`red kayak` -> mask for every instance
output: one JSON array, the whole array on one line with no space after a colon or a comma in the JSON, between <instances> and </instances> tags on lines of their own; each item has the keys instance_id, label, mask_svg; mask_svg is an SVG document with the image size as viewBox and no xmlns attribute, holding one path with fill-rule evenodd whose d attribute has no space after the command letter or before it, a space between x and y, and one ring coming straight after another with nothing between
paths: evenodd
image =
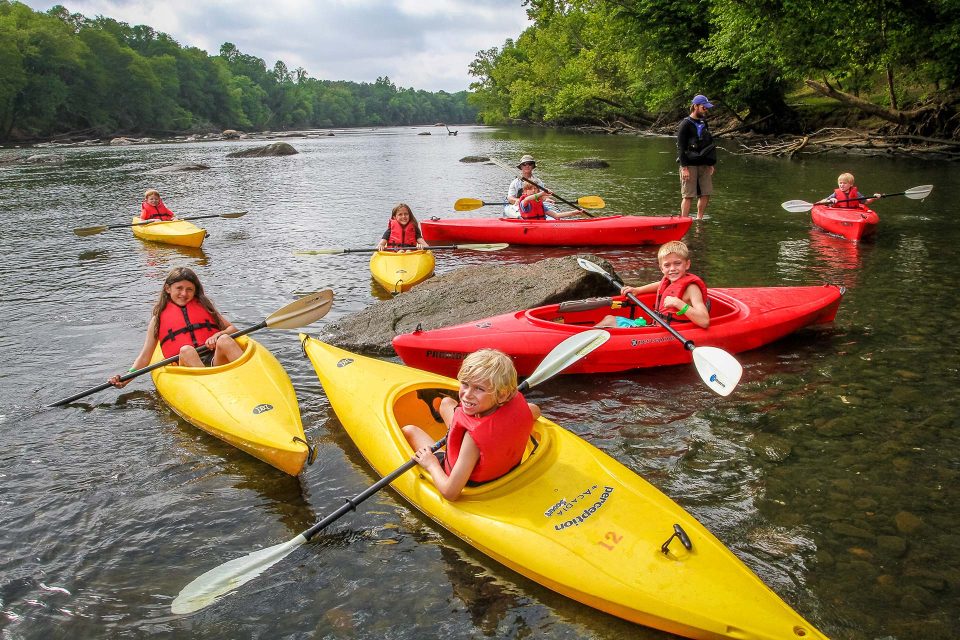
<instances>
[{"instance_id":1,"label":"red kayak","mask_svg":"<svg viewBox=\"0 0 960 640\"><path fill-rule=\"evenodd\" d=\"M488 347L499 349L512 357L519 375L530 375L551 349L573 334L590 328L608 314L647 319L648 327L608 328L611 336L607 342L567 369L563 373L590 373L623 371L638 368L689 363L693 356L680 342L623 297L619 296L553 304L440 329L397 335L393 340L394 350L408 366L455 377L462 359L479 348ZM718 347L734 353L756 348L779 339L805 326L831 322L836 315L844 289L833 285L791 287L717 288L708 290L711 320L710 329L702 329L690 323L673 323L674 328L697 345ZM640 298L650 308L654 303L654 294Z\"/></svg>"},{"instance_id":2,"label":"red kayak","mask_svg":"<svg viewBox=\"0 0 960 640\"><path fill-rule=\"evenodd\" d=\"M567 246L646 245L659 245L669 241L681 239L690 227L692 218L635 216L606 216L592 219L528 220L498 218L434 219L421 221L420 226L424 238L431 243L480 242L501 242L520 245Z\"/></svg>"},{"instance_id":3,"label":"red kayak","mask_svg":"<svg viewBox=\"0 0 960 640\"><path fill-rule=\"evenodd\" d=\"M826 231L854 241L859 241L875 234L879 218L877 213L863 205L856 208L834 207L823 204L815 204L811 210L812 221L815 225Z\"/></svg>"}]
</instances>

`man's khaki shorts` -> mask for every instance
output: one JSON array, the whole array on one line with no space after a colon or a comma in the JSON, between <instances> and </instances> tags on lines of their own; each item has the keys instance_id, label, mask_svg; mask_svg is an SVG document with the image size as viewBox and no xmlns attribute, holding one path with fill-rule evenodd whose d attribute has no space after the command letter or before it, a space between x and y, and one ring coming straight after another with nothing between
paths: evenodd
<instances>
[{"instance_id":1,"label":"man's khaki shorts","mask_svg":"<svg viewBox=\"0 0 960 640\"><path fill-rule=\"evenodd\" d=\"M681 194L683 198L696 198L700 196L707 196L711 195L713 190L712 177L712 166L700 166L694 165L686 167L689 169L689 177L686 181L681 177Z\"/></svg>"}]
</instances>

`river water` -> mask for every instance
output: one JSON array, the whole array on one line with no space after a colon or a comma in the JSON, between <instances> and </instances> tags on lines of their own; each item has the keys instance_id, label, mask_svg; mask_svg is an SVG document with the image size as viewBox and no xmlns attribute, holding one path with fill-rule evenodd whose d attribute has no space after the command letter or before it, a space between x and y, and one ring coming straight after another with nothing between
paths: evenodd
<instances>
[{"instance_id":1,"label":"river water","mask_svg":"<svg viewBox=\"0 0 960 640\"><path fill-rule=\"evenodd\" d=\"M546 131L462 127L455 138L436 128L359 129L290 140L300 155L265 159L227 159L227 152L259 144L249 141L59 148L64 164L0 167L0 305L2 309L0 389L0 632L3 638L132 637L285 638L666 638L564 598L504 568L419 516L389 491L381 492L309 545L216 606L188 616L171 615L170 601L193 577L222 562L291 538L377 479L344 434L292 331L261 331L257 336L286 366L296 387L307 436L319 444L319 461L294 479L189 426L164 406L145 375L120 392L108 390L61 409L43 406L126 370L140 348L148 316L166 271L181 264L195 268L220 308L238 327L253 325L303 292L329 287L336 291L335 307L315 328L361 309L385 294L370 281L366 255L294 256L294 249L372 246L397 201L406 201L418 216L495 215L493 207L469 215L452 212L457 197L500 200L511 175L494 165L459 163L468 154L512 160L532 152L547 183L567 197L601 194L610 212L667 215L679 209L675 154L670 138L603 137ZM958 264L960 173L955 165L901 159L823 156L794 160L738 155L736 143L725 142L708 216L688 233L695 271L716 287L838 283L848 287L835 322L738 356L745 369L742 383L728 399L712 395L689 366L614 375L559 377L529 394L549 416L641 474L701 520L787 602L832 638L955 638L960 617L960 432L958 428ZM811 228L809 214L786 213L778 204L789 199L814 200L830 191L840 171L854 172L863 192L894 192L925 183L937 186L924 203L894 196L874 204L882 220L876 241L858 246ZM210 235L201 251L141 243L124 228L81 239L72 228L128 221L146 187L156 187L180 216L249 210L244 218L204 220ZM486 260L526 263L576 250L510 249L497 253L437 252L438 273ZM629 283L658 278L654 248L595 250L612 262ZM606 158L609 170L573 170L562 163L586 157ZM157 168L181 162L207 163L207 171L154 173Z\"/></svg>"}]
</instances>

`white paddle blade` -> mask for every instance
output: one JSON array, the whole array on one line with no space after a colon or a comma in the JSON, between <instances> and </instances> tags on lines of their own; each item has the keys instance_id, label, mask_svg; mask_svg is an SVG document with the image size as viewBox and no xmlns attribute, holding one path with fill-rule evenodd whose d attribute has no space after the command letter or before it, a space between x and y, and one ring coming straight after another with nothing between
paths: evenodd
<instances>
[{"instance_id":1,"label":"white paddle blade","mask_svg":"<svg viewBox=\"0 0 960 640\"><path fill-rule=\"evenodd\" d=\"M580 257L578 257L577 260L579 266L584 269L592 272L605 275L609 275L604 269L595 263Z\"/></svg>"},{"instance_id":2,"label":"white paddle blade","mask_svg":"<svg viewBox=\"0 0 960 640\"><path fill-rule=\"evenodd\" d=\"M603 344L610 338L609 332L599 329L591 329L576 334L566 339L551 350L537 368L525 381L528 387L531 388L559 373Z\"/></svg>"},{"instance_id":3,"label":"white paddle blade","mask_svg":"<svg viewBox=\"0 0 960 640\"><path fill-rule=\"evenodd\" d=\"M487 243L483 244L466 244L454 245L459 249L464 249L476 251L489 252L501 250L509 247L509 243Z\"/></svg>"},{"instance_id":4,"label":"white paddle blade","mask_svg":"<svg viewBox=\"0 0 960 640\"><path fill-rule=\"evenodd\" d=\"M693 361L700 376L710 389L719 395L724 396L730 395L738 384L743 372L742 366L732 355L725 351L715 347L706 346L694 348L692 353Z\"/></svg>"},{"instance_id":5,"label":"white paddle blade","mask_svg":"<svg viewBox=\"0 0 960 640\"><path fill-rule=\"evenodd\" d=\"M910 199L925 199L932 191L934 185L922 185L906 190L903 194Z\"/></svg>"},{"instance_id":6,"label":"white paddle blade","mask_svg":"<svg viewBox=\"0 0 960 640\"><path fill-rule=\"evenodd\" d=\"M231 592L251 580L307 542L302 534L284 543L263 549L220 565L202 574L182 589L171 605L171 611L175 614L184 614L193 612L211 605L221 597Z\"/></svg>"},{"instance_id":7,"label":"white paddle blade","mask_svg":"<svg viewBox=\"0 0 960 640\"><path fill-rule=\"evenodd\" d=\"M801 200L793 200L781 203L782 208L790 212L796 213L810 211L814 205L811 203Z\"/></svg>"}]
</instances>

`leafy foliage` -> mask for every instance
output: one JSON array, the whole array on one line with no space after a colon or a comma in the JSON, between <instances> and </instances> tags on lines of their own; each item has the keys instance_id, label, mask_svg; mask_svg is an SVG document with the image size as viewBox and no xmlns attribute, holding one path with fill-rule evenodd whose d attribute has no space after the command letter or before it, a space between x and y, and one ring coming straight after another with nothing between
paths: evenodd
<instances>
[{"instance_id":1,"label":"leafy foliage","mask_svg":"<svg viewBox=\"0 0 960 640\"><path fill-rule=\"evenodd\" d=\"M263 60L243 53L232 43L223 43L217 57L197 48L180 46L174 39L145 25L132 26L106 17L86 18L59 5L42 14L18 2L0 0L0 140L50 136L71 131L86 131L105 135L117 132L167 133L210 130L214 128L263 129L430 124L440 121L469 122L477 119L477 110L468 104L466 91L453 94L398 88L385 76L372 84L312 79L302 67L291 71L281 60L269 69Z\"/></svg>"},{"instance_id":2,"label":"leafy foliage","mask_svg":"<svg viewBox=\"0 0 960 640\"><path fill-rule=\"evenodd\" d=\"M934 99L955 111L960 80L960 0L843 0L700 0L524 0L532 25L502 46L479 52L469 71L474 77L472 103L478 106L483 122L494 123L516 120L552 123L622 120L648 121L659 116L672 121L684 112L693 93L705 93L739 118L765 119L768 130L788 131L799 126L790 99L810 78L855 97L863 96L892 113Z\"/></svg>"}]
</instances>

